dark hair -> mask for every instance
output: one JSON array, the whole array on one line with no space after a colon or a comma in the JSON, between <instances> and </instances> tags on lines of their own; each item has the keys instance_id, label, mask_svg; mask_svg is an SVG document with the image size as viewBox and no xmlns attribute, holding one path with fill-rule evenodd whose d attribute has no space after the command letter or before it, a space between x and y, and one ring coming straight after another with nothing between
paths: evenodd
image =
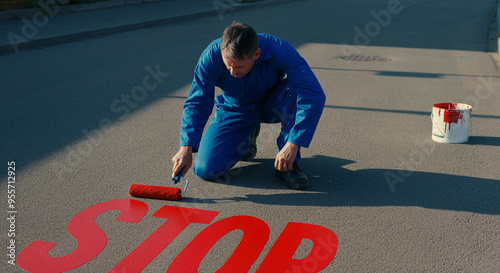
<instances>
[{"instance_id":1,"label":"dark hair","mask_svg":"<svg viewBox=\"0 0 500 273\"><path fill-rule=\"evenodd\" d=\"M246 24L238 22L234 22L224 30L223 35L221 41L221 50L226 50L225 53L228 58L234 60L242 60L246 58L251 57L255 53L258 48L258 38L256 33L253 28L252 28Z\"/></svg>"}]
</instances>

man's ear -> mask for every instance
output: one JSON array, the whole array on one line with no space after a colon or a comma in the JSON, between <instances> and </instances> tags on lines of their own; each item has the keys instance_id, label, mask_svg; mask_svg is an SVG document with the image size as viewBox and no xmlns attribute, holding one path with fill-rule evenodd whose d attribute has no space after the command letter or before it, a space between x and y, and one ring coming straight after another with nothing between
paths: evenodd
<instances>
[{"instance_id":1,"label":"man's ear","mask_svg":"<svg viewBox=\"0 0 500 273\"><path fill-rule=\"evenodd\" d=\"M259 47L255 52L254 55L253 59L255 60L259 59L261 51Z\"/></svg>"}]
</instances>

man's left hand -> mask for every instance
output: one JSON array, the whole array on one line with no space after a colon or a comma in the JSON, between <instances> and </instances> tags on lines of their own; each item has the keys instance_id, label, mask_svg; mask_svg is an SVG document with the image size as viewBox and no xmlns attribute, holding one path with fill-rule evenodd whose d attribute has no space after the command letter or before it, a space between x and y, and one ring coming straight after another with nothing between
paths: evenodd
<instances>
[{"instance_id":1,"label":"man's left hand","mask_svg":"<svg viewBox=\"0 0 500 273\"><path fill-rule=\"evenodd\" d=\"M288 142L287 142L277 155L276 157L275 164L275 168L279 171L291 171L293 168L293 163L297 155L297 154L299 147L298 145Z\"/></svg>"}]
</instances>

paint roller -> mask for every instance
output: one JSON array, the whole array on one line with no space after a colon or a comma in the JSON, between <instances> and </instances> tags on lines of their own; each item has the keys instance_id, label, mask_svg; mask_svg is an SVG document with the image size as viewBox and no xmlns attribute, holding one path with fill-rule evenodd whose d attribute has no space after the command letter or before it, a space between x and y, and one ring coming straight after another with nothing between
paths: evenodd
<instances>
[{"instance_id":1,"label":"paint roller","mask_svg":"<svg viewBox=\"0 0 500 273\"><path fill-rule=\"evenodd\" d=\"M158 199L173 200L180 200L182 195L184 195L187 189L189 181L181 175L184 168L182 168L180 172L175 175L172 179L175 185L179 184L181 180L185 180L186 184L182 192L180 188L174 187L156 186L133 184L130 186L129 193L131 196L138 197Z\"/></svg>"}]
</instances>

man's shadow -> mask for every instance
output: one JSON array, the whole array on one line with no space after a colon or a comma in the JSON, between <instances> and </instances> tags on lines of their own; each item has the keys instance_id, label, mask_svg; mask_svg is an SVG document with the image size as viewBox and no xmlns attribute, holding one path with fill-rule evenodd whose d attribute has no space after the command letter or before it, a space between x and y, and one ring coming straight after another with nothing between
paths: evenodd
<instances>
[{"instance_id":1,"label":"man's shadow","mask_svg":"<svg viewBox=\"0 0 500 273\"><path fill-rule=\"evenodd\" d=\"M189 198L185 201L197 203L238 202L243 201L269 205L341 207L348 206L416 206L433 209L473 212L487 214L500 214L500 180L495 180L435 173L417 172L389 169L367 169L352 171L342 167L355 162L338 158L319 155L312 158L304 158L301 162L301 168L307 173L310 183L310 188L305 191L296 191L265 195L255 194L249 194L244 197L220 199ZM274 159L256 159L253 164L242 167L222 183L242 187L274 189L288 189L276 178L269 178L274 176Z\"/></svg>"}]
</instances>

